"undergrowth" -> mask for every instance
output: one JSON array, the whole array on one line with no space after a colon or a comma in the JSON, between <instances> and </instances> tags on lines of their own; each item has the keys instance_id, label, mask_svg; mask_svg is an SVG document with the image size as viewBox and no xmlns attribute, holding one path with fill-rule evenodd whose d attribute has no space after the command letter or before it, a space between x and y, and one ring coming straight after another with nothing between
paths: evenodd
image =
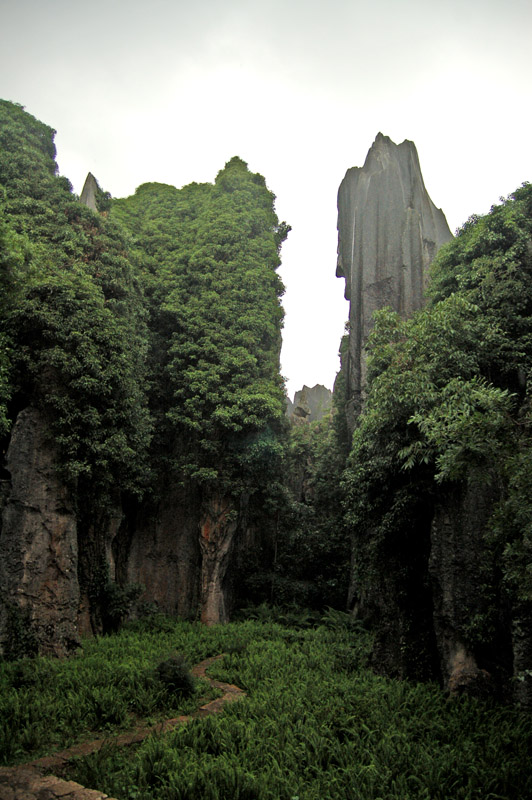
<instances>
[{"instance_id":1,"label":"undergrowth","mask_svg":"<svg viewBox=\"0 0 532 800\"><path fill-rule=\"evenodd\" d=\"M84 655L77 659L79 671L84 661L114 664L113 673L122 658L124 682L129 669L153 670L171 646L185 655L190 664L221 651L229 654L210 668L211 676L241 686L248 694L241 702L227 705L222 714L194 721L164 736L151 736L135 749L107 746L91 756L71 762L68 777L121 800L365 800L518 800L532 796L532 770L528 760L532 745L532 720L516 710L469 699L448 700L437 686L388 680L373 674L366 668L367 638L363 631L350 629L344 616L330 613L316 627L290 628L268 621L251 621L209 628L189 624L160 622L158 632L130 628L117 636L87 644ZM46 663L51 684L64 685L72 666L36 660L41 671ZM128 683L131 702L135 702L136 683Z\"/></svg>"},{"instance_id":2,"label":"undergrowth","mask_svg":"<svg viewBox=\"0 0 532 800\"><path fill-rule=\"evenodd\" d=\"M134 726L138 720L149 722L192 712L197 706L199 698L214 694L205 682L191 680L182 669L186 689L170 690L158 668L163 663L177 659L193 664L220 651L221 643L203 627L184 622L178 623L156 616L143 623L131 625L119 634L84 640L82 652L65 661L39 657L0 662L0 764L18 763L89 738Z\"/></svg>"}]
</instances>

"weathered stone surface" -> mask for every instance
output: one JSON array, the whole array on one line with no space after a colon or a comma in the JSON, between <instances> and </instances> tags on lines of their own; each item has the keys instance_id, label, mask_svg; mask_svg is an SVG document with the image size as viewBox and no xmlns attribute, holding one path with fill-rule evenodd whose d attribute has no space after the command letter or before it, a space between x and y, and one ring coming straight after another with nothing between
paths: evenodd
<instances>
[{"instance_id":1,"label":"weathered stone surface","mask_svg":"<svg viewBox=\"0 0 532 800\"><path fill-rule=\"evenodd\" d=\"M293 413L294 409L294 406L292 400L287 396L285 396L286 408L286 415L287 417L291 417ZM1 497L1 485L0 487L0 499Z\"/></svg>"},{"instance_id":2,"label":"weathered stone surface","mask_svg":"<svg viewBox=\"0 0 532 800\"><path fill-rule=\"evenodd\" d=\"M118 497L113 506L98 510L87 506L87 501L78 502L80 513L78 519L78 573L80 589L78 628L81 635L99 634L113 630L113 623L108 614L107 601L101 593L107 581L120 584L124 582L123 575L119 576L116 561L116 551L120 550L117 540L124 520L124 515Z\"/></svg>"},{"instance_id":3,"label":"weathered stone surface","mask_svg":"<svg viewBox=\"0 0 532 800\"><path fill-rule=\"evenodd\" d=\"M77 569L77 535L76 522L70 493L57 474L58 454L49 429L41 413L34 408L27 408L19 414L11 436L6 465L11 481L2 515L2 526L0 536L0 596L4 601L0 621L0 635L3 639L7 615L7 603L23 612L27 612L41 653L64 655L80 644L76 624L79 593Z\"/></svg>"},{"instance_id":4,"label":"weathered stone surface","mask_svg":"<svg viewBox=\"0 0 532 800\"><path fill-rule=\"evenodd\" d=\"M338 253L337 276L345 278L345 296L350 302L348 348L342 351L342 373L345 377L345 405L348 431L353 431L362 406L366 375L366 347L375 311L387 306L406 317L423 306L429 267L439 247L452 237L443 212L434 206L425 188L415 145L408 140L399 145L379 133L362 167L348 170L338 192ZM370 530L353 543L353 560L348 605L377 628L374 664L381 671L403 677L421 678L435 673L435 647L430 590L428 584L429 533L432 510L421 497L414 529L394 532L393 542L384 543L379 572L369 579L360 573L358 562L364 563L364 549L373 538Z\"/></svg>"},{"instance_id":5,"label":"weathered stone surface","mask_svg":"<svg viewBox=\"0 0 532 800\"><path fill-rule=\"evenodd\" d=\"M380 673L390 676L417 680L436 679L440 676L434 630L431 588L428 581L428 569L432 504L420 493L417 504L411 507L411 524L393 526L388 537L369 526L352 540L352 558L348 605L354 616L362 619L375 634L371 660L373 668Z\"/></svg>"},{"instance_id":6,"label":"weathered stone surface","mask_svg":"<svg viewBox=\"0 0 532 800\"><path fill-rule=\"evenodd\" d=\"M155 603L162 612L187 618L195 617L198 609L201 554L198 540L199 522L199 499L196 493L189 493L177 486L166 486L157 509L146 508L137 521L125 559L128 582L141 584L146 588L142 600Z\"/></svg>"},{"instance_id":7,"label":"weathered stone surface","mask_svg":"<svg viewBox=\"0 0 532 800\"><path fill-rule=\"evenodd\" d=\"M320 420L330 409L332 405L332 392L321 384L317 384L313 387L304 386L301 390L295 393L294 400L288 415L303 417L309 422Z\"/></svg>"},{"instance_id":8,"label":"weathered stone surface","mask_svg":"<svg viewBox=\"0 0 532 800\"><path fill-rule=\"evenodd\" d=\"M94 176L89 172L86 178L80 198L80 202L96 212L97 210L97 203L96 199L99 188L98 184Z\"/></svg>"},{"instance_id":9,"label":"weathered stone surface","mask_svg":"<svg viewBox=\"0 0 532 800\"><path fill-rule=\"evenodd\" d=\"M379 133L367 156L364 167L349 169L339 188L338 199L338 257L337 276L346 280L345 296L350 302L350 330L347 366L348 400L348 421L351 428L360 409L365 378L365 361L364 350L372 324L372 316L375 310L388 306L406 316L423 306L428 268L440 246L452 237L443 212L435 207L425 189L415 145L407 140L398 145Z\"/></svg>"},{"instance_id":10,"label":"weathered stone surface","mask_svg":"<svg viewBox=\"0 0 532 800\"><path fill-rule=\"evenodd\" d=\"M432 587L435 629L444 683L451 692L485 695L493 692L497 684L501 685L511 668L512 655L510 642L507 634L510 624L501 603L498 570L486 536L494 503L498 495L497 488L471 475L469 480L446 491L437 503L432 524L429 569Z\"/></svg>"},{"instance_id":11,"label":"weathered stone surface","mask_svg":"<svg viewBox=\"0 0 532 800\"><path fill-rule=\"evenodd\" d=\"M228 594L225 584L233 548L238 528L238 515L232 503L225 497L214 496L203 504L203 510L200 527L200 535L199 539L202 556L201 579L201 621L208 625L229 621Z\"/></svg>"}]
</instances>

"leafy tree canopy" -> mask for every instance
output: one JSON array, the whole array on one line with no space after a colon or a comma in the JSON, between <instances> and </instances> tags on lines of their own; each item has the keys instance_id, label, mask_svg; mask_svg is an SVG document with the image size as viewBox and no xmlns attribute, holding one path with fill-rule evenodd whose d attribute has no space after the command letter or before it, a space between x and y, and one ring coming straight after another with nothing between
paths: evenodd
<instances>
[{"instance_id":1,"label":"leafy tree canopy","mask_svg":"<svg viewBox=\"0 0 532 800\"><path fill-rule=\"evenodd\" d=\"M78 203L67 180L56 175L54 131L24 112L21 107L4 101L0 102L0 194L3 218L0 222L0 281L18 294L16 304L2 304L2 333L10 344L12 365L9 390L12 416L28 403L42 409L48 416L61 449L63 473L74 485L80 478L98 488L97 495L103 498L112 488L139 491L145 479L145 455L150 429L142 380L147 339L141 290L129 257L126 240L117 226Z\"/></svg>"},{"instance_id":2,"label":"leafy tree canopy","mask_svg":"<svg viewBox=\"0 0 532 800\"><path fill-rule=\"evenodd\" d=\"M283 315L280 303L283 287L275 269L279 266L279 247L289 228L279 223L274 210L274 198L261 175L250 173L243 160L234 157L211 184L192 184L180 190L160 184L141 185L133 197L113 202L111 215L129 229L142 271L142 280L149 303L150 325L151 404L158 423L156 442L161 463L203 485L214 484L235 495L256 485L258 473L279 461L280 447L277 437L284 418L284 393L279 371L280 333Z\"/></svg>"}]
</instances>

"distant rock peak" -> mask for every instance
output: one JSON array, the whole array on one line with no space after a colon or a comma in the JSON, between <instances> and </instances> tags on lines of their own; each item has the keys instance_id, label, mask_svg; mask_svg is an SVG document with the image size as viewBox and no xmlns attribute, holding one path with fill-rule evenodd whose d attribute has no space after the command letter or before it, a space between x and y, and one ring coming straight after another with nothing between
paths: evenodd
<instances>
[{"instance_id":1,"label":"distant rock peak","mask_svg":"<svg viewBox=\"0 0 532 800\"><path fill-rule=\"evenodd\" d=\"M332 403L332 392L321 384L317 384L311 387L304 385L302 389L295 393L293 403L288 403L288 416L293 417L302 418L309 422L317 421L323 417L331 407Z\"/></svg>"},{"instance_id":2,"label":"distant rock peak","mask_svg":"<svg viewBox=\"0 0 532 800\"><path fill-rule=\"evenodd\" d=\"M99 189L98 182L90 171L87 175L80 198L80 202L88 207L97 213L97 197Z\"/></svg>"}]
</instances>

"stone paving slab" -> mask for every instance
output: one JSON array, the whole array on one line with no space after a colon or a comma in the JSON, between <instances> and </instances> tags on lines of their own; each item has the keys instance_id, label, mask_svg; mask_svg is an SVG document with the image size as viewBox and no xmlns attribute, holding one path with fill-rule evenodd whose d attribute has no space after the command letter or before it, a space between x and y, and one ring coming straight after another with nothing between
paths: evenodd
<instances>
[{"instance_id":1,"label":"stone paving slab","mask_svg":"<svg viewBox=\"0 0 532 800\"><path fill-rule=\"evenodd\" d=\"M111 741L115 746L126 746L141 742L152 733L166 733L193 719L202 718L221 711L226 703L237 701L246 695L239 687L210 679L206 674L206 670L216 661L223 658L225 654L209 658L193 667L191 671L194 676L207 680L211 686L222 691L222 696L203 705L194 714L166 720L154 726L138 727L132 732L117 735L111 739L100 739L80 744L22 765L11 767L0 767L0 800L115 800L107 795L97 790L88 789L73 781L66 781L52 775L43 775L52 770L61 771L72 758L87 756L99 750Z\"/></svg>"},{"instance_id":2,"label":"stone paving slab","mask_svg":"<svg viewBox=\"0 0 532 800\"><path fill-rule=\"evenodd\" d=\"M87 789L75 782L62 780L54 776L43 776L38 769L25 766L8 768L0 767L0 800L114 800L103 793L96 790Z\"/></svg>"}]
</instances>

